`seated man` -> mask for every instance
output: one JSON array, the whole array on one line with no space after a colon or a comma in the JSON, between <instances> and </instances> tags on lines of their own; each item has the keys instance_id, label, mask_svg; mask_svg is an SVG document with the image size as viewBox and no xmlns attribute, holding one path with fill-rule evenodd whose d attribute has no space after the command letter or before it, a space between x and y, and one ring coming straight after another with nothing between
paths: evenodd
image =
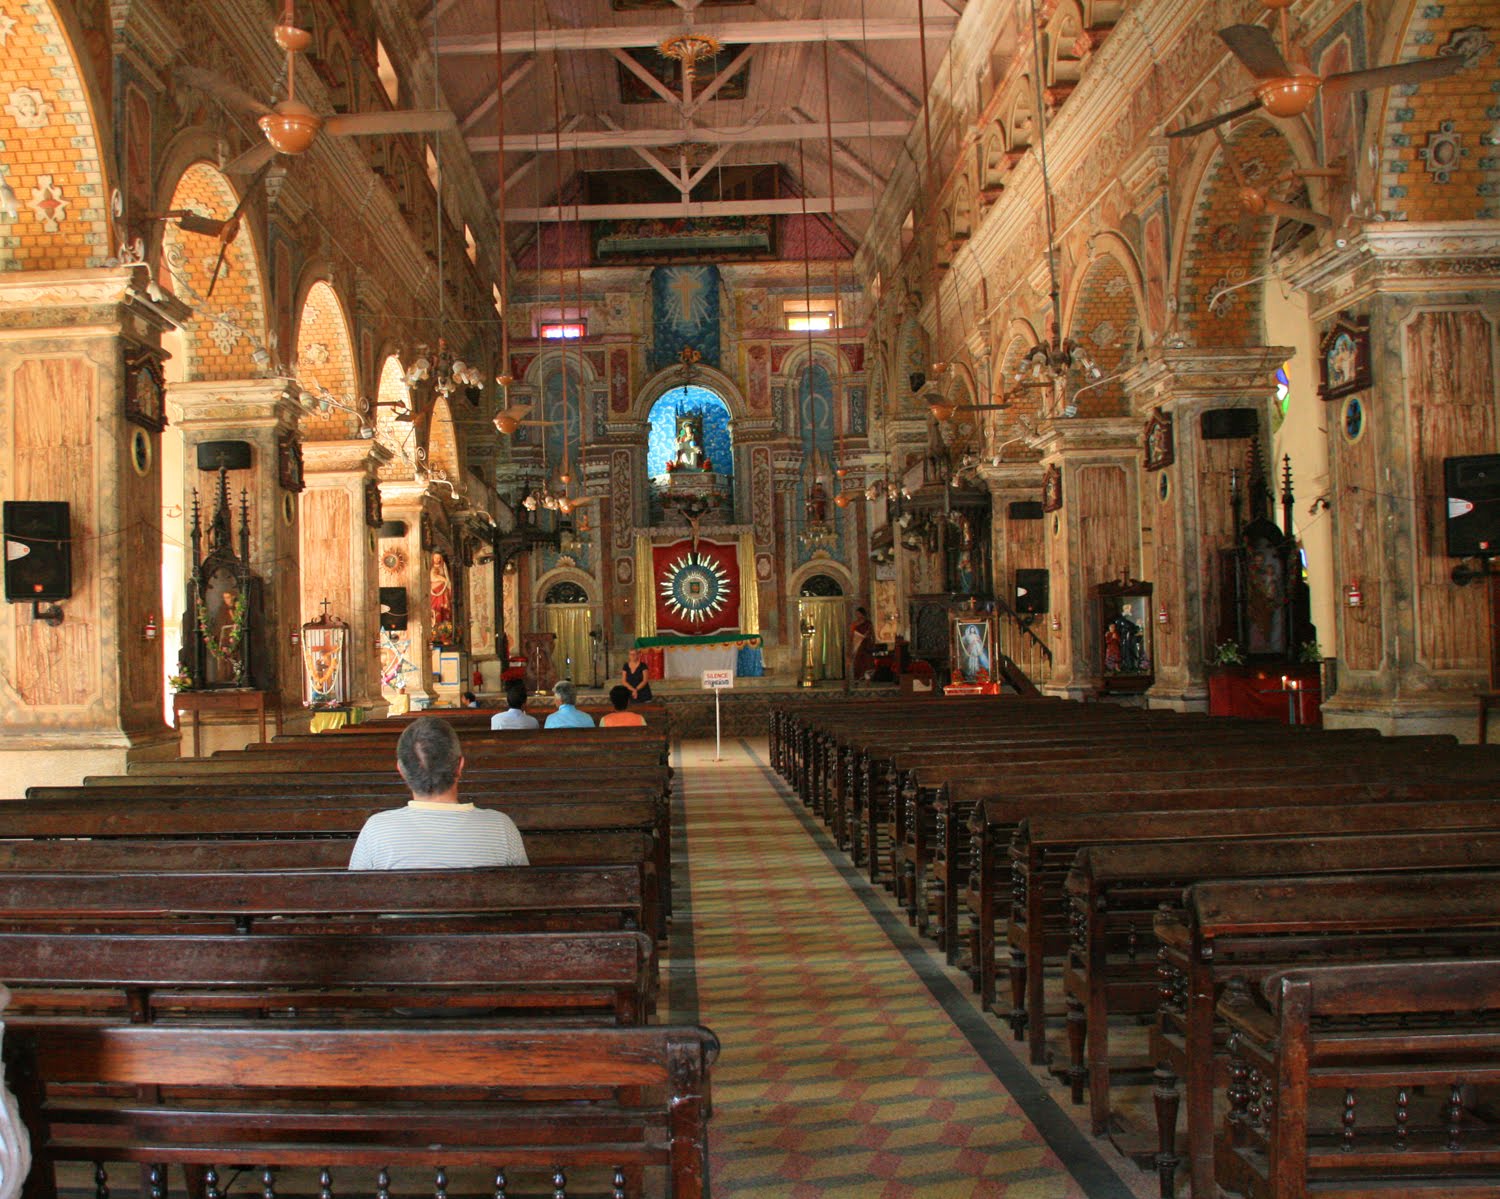
<instances>
[{"instance_id":1,"label":"seated man","mask_svg":"<svg viewBox=\"0 0 1500 1199\"><path fill-rule=\"evenodd\" d=\"M524 711L527 695L526 687L523 680L513 679L506 682L504 690L508 709L498 713L491 719L490 730L519 729L534 730L540 727L537 718Z\"/></svg>"},{"instance_id":2,"label":"seated man","mask_svg":"<svg viewBox=\"0 0 1500 1199\"><path fill-rule=\"evenodd\" d=\"M366 821L356 841L349 864L349 870L434 869L529 864L520 833L512 820L504 813L458 802L458 787L464 761L458 736L446 720L425 715L412 722L398 739L397 766L413 797L404 808L376 813Z\"/></svg>"},{"instance_id":3,"label":"seated man","mask_svg":"<svg viewBox=\"0 0 1500 1199\"><path fill-rule=\"evenodd\" d=\"M638 712L627 711L631 696L630 689L623 685L616 685L609 691L609 697L614 710L604 715L600 720L600 727L616 727L643 726L647 723L644 717Z\"/></svg>"},{"instance_id":4,"label":"seated man","mask_svg":"<svg viewBox=\"0 0 1500 1199\"><path fill-rule=\"evenodd\" d=\"M548 716L544 725L545 729L564 728L594 728L595 724L594 719L576 708L576 686L571 680L559 680L553 689L559 705L556 711Z\"/></svg>"}]
</instances>

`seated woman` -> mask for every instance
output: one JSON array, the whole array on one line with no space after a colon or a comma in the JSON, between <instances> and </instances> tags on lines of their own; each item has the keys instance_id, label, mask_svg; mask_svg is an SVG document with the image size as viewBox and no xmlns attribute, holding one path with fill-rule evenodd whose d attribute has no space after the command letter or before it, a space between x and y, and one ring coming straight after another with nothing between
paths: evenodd
<instances>
[{"instance_id":1,"label":"seated woman","mask_svg":"<svg viewBox=\"0 0 1500 1199\"><path fill-rule=\"evenodd\" d=\"M611 689L609 696L614 709L600 718L599 727L616 727L643 726L647 723L644 717L637 712L626 711L631 698L629 689L622 685L617 685Z\"/></svg>"},{"instance_id":2,"label":"seated woman","mask_svg":"<svg viewBox=\"0 0 1500 1199\"><path fill-rule=\"evenodd\" d=\"M622 669L621 683L628 690L630 702L638 703L650 703L653 697L649 681L649 666L643 659L639 650L632 649L628 651L627 663Z\"/></svg>"}]
</instances>

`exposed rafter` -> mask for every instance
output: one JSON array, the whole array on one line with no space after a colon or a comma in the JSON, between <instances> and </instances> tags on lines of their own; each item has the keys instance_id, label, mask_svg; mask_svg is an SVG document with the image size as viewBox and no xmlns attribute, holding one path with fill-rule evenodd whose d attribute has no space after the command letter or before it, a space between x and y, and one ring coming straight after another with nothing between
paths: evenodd
<instances>
[{"instance_id":1,"label":"exposed rafter","mask_svg":"<svg viewBox=\"0 0 1500 1199\"><path fill-rule=\"evenodd\" d=\"M696 32L713 36L725 44L752 44L913 40L919 38L918 22L902 19L832 19L724 22L693 27ZM525 46L515 49L535 52L620 49L652 47L684 31L680 25L542 29L527 37ZM438 53L451 56L493 56L496 52L496 37L476 34L462 34L438 39ZM958 17L934 17L926 20L927 36L954 32Z\"/></svg>"},{"instance_id":2,"label":"exposed rafter","mask_svg":"<svg viewBox=\"0 0 1500 1199\"><path fill-rule=\"evenodd\" d=\"M683 144L720 145L742 145L823 139L827 131L823 125L810 122L720 129L694 127L671 129L618 129L574 132L558 140L553 134L507 134L504 147L506 152L533 152L563 150L591 150L628 149ZM910 131L910 123L905 121L835 122L832 127L834 138L904 138ZM471 153L499 153L501 140L495 136L477 136L466 139Z\"/></svg>"},{"instance_id":3,"label":"exposed rafter","mask_svg":"<svg viewBox=\"0 0 1500 1199\"><path fill-rule=\"evenodd\" d=\"M827 214L833 209L833 203L827 195L803 198L797 197L759 200L651 203L641 204L571 205L509 210L506 220L515 223L590 221L769 215ZM866 194L858 196L838 196L837 211L869 210L874 206L871 197Z\"/></svg>"},{"instance_id":4,"label":"exposed rafter","mask_svg":"<svg viewBox=\"0 0 1500 1199\"><path fill-rule=\"evenodd\" d=\"M506 74L502 90L507 95L524 79L529 75L536 65L536 57L528 53L522 60L514 65ZM497 91L490 90L481 102L466 116L462 119L462 130L467 133L475 125L495 109L498 99Z\"/></svg>"}]
</instances>

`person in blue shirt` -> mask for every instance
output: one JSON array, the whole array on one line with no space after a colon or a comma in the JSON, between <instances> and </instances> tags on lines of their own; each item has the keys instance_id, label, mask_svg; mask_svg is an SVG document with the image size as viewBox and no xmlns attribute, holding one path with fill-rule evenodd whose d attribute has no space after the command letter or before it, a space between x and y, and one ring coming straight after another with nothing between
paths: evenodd
<instances>
[{"instance_id":1,"label":"person in blue shirt","mask_svg":"<svg viewBox=\"0 0 1500 1199\"><path fill-rule=\"evenodd\" d=\"M576 708L576 686L571 680L560 680L553 689L559 705L556 711L548 716L544 725L545 729L562 728L596 728L593 718Z\"/></svg>"}]
</instances>

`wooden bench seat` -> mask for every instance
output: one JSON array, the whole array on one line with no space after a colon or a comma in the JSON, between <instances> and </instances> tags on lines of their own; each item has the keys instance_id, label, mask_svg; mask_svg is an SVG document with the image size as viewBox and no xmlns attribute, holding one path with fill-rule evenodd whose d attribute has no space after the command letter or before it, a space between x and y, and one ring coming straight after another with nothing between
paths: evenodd
<instances>
[{"instance_id":1,"label":"wooden bench seat","mask_svg":"<svg viewBox=\"0 0 1500 1199\"><path fill-rule=\"evenodd\" d=\"M1258 1199L1297 1195L1376 1193L1428 1199L1495 1195L1500 1174L1500 1120L1493 1105L1500 1085L1500 958L1305 966L1273 974L1256 989L1232 980L1217 1009L1229 1032L1230 1065L1225 1118L1216 1153L1216 1182L1221 1194Z\"/></svg>"},{"instance_id":2,"label":"wooden bench seat","mask_svg":"<svg viewBox=\"0 0 1500 1199\"><path fill-rule=\"evenodd\" d=\"M1191 1188L1194 1199L1214 1199L1213 1091L1216 1072L1214 1010L1226 981L1238 975L1254 986L1271 973L1315 962L1326 964L1398 957L1429 958L1500 955L1500 870L1437 874L1369 874L1203 882L1190 887L1183 910L1157 913L1156 920L1163 998L1152 1040L1159 1142L1158 1169L1163 1197L1171 1196L1177 1160L1175 1128L1179 1103L1178 1079L1184 1083Z\"/></svg>"},{"instance_id":3,"label":"wooden bench seat","mask_svg":"<svg viewBox=\"0 0 1500 1199\"><path fill-rule=\"evenodd\" d=\"M55 1199L58 1162L100 1163L100 1186L108 1181L103 1162L145 1163L164 1190L166 1169L178 1163L198 1168L217 1195L231 1166L251 1164L262 1192L275 1199L277 1169L306 1167L320 1174L325 1192L350 1193L390 1189L389 1170L403 1166L429 1169L436 1193L445 1193L448 1168L483 1167L489 1194L505 1199L526 1168L541 1168L554 1194L566 1195L570 1170L602 1166L622 1195L628 1178L662 1175L654 1192L678 1199L701 1199L708 1187L709 1069L719 1050L713 1034L699 1026L572 1030L465 1027L304 1028L41 1025L12 1020L3 1047L36 1158L23 1199ZM161 1089L157 1098L100 1100L90 1092L117 1087ZM555 1103L553 1094L593 1089L606 1096L589 1102Z\"/></svg>"},{"instance_id":4,"label":"wooden bench seat","mask_svg":"<svg viewBox=\"0 0 1500 1199\"><path fill-rule=\"evenodd\" d=\"M1075 1103L1088 1082L1092 1129L1097 1136L1109 1129L1111 1071L1109 1016L1154 1014L1161 998L1152 926L1157 910L1180 907L1186 885L1216 879L1396 870L1430 872L1500 867L1500 804L1488 811L1477 805L1372 805L1342 811L1334 823L1324 810L1299 808L1197 813L1137 813L1101 834L1090 818L1037 819L1021 830L1062 846L1083 838L1091 843L1078 851L1066 882L1070 943L1063 975L1070 1057L1068 1075ZM1423 829L1424 823L1451 827ZM1045 829L1047 824L1077 827ZM1274 828L1283 836L1264 835Z\"/></svg>"}]
</instances>

